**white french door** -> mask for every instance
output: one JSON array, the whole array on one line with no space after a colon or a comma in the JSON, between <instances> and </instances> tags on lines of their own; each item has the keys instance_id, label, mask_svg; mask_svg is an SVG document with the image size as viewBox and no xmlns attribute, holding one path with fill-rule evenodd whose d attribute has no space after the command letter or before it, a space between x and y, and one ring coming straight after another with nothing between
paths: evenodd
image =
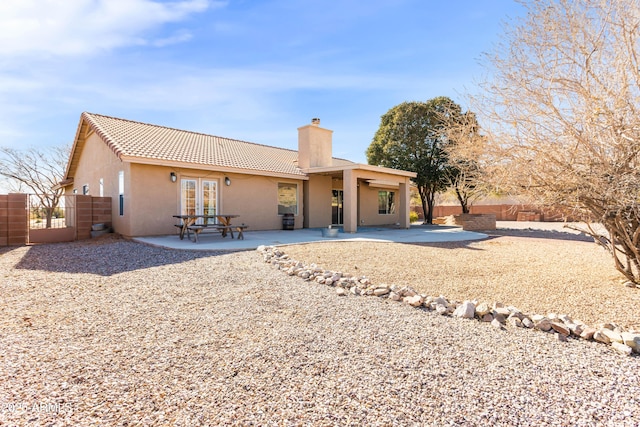
<instances>
[{"instance_id":1,"label":"white french door","mask_svg":"<svg viewBox=\"0 0 640 427\"><path fill-rule=\"evenodd\" d=\"M185 178L181 180L181 204L180 209L182 215L214 215L218 213L218 202L217 181L212 180Z\"/></svg>"}]
</instances>

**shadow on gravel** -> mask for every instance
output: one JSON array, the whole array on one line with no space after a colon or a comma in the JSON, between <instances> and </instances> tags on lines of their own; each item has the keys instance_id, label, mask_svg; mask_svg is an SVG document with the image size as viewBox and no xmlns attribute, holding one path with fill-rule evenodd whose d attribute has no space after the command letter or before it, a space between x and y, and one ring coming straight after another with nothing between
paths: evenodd
<instances>
[{"instance_id":1,"label":"shadow on gravel","mask_svg":"<svg viewBox=\"0 0 640 427\"><path fill-rule=\"evenodd\" d=\"M397 244L404 244L417 246L438 248L445 249L460 249L460 248L478 251L483 251L487 249L475 246L478 242L484 242L498 238L499 236L490 236L486 237L488 238L477 240L454 241L444 242L397 242Z\"/></svg>"},{"instance_id":2,"label":"shadow on gravel","mask_svg":"<svg viewBox=\"0 0 640 427\"><path fill-rule=\"evenodd\" d=\"M593 238L582 233L580 234L551 230L527 229L508 229L502 228L486 232L492 237L508 236L517 237L524 237L561 240L575 241L594 242Z\"/></svg>"},{"instance_id":3,"label":"shadow on gravel","mask_svg":"<svg viewBox=\"0 0 640 427\"><path fill-rule=\"evenodd\" d=\"M420 229L433 230L437 230L441 231L442 230L459 229L461 227L455 226L446 225L434 224L420 224L412 223L411 225L411 229ZM394 226L392 226L394 227L389 226L389 228L396 229L398 228Z\"/></svg>"},{"instance_id":4,"label":"shadow on gravel","mask_svg":"<svg viewBox=\"0 0 640 427\"><path fill-rule=\"evenodd\" d=\"M107 240L35 245L29 248L28 251L16 265L15 269L34 270L68 273L86 273L104 276L110 276L120 273L173 264L178 264L198 259L223 255L239 251L178 251L151 246L119 238L113 238Z\"/></svg>"},{"instance_id":5,"label":"shadow on gravel","mask_svg":"<svg viewBox=\"0 0 640 427\"><path fill-rule=\"evenodd\" d=\"M487 239L463 241L437 242L408 242L400 244L408 244L418 246L446 249L458 249L462 248L472 250L481 251L486 249L477 246L477 243L484 242L507 236L514 237L522 237L542 239L551 239L569 241L594 242L593 238L584 234L578 234L553 230L527 229L510 229L503 228L484 232L488 235Z\"/></svg>"}]
</instances>

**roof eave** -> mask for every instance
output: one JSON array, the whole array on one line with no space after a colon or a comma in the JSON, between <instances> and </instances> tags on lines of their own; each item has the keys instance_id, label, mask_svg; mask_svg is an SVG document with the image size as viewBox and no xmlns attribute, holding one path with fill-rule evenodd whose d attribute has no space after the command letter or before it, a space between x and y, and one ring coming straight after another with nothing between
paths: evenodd
<instances>
[{"instance_id":1,"label":"roof eave","mask_svg":"<svg viewBox=\"0 0 640 427\"><path fill-rule=\"evenodd\" d=\"M341 166L319 167L304 169L302 171L308 174L338 172L348 170L362 170L387 174L412 178L414 178L418 175L414 172L371 165L354 163L355 164Z\"/></svg>"},{"instance_id":2,"label":"roof eave","mask_svg":"<svg viewBox=\"0 0 640 427\"><path fill-rule=\"evenodd\" d=\"M308 174L299 174L250 169L194 163L176 161L142 157L121 155L120 159L124 162L149 165L162 166L178 169L191 169L210 170L225 173L233 173L249 175L255 175L300 180L309 180Z\"/></svg>"},{"instance_id":3,"label":"roof eave","mask_svg":"<svg viewBox=\"0 0 640 427\"><path fill-rule=\"evenodd\" d=\"M80 121L79 121L71 150L70 149L69 158L65 169L65 173L63 176L63 180L67 179L70 175L74 157L75 157L81 135L82 128L85 123L84 117L81 115Z\"/></svg>"}]
</instances>

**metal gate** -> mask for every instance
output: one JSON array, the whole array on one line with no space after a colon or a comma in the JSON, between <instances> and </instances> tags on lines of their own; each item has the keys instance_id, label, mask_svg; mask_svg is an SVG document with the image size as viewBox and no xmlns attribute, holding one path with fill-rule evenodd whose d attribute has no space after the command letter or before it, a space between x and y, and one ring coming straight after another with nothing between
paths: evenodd
<instances>
[{"instance_id":1,"label":"metal gate","mask_svg":"<svg viewBox=\"0 0 640 427\"><path fill-rule=\"evenodd\" d=\"M31 194L28 198L28 213L29 217L28 222L28 243L43 243L66 242L76 240L76 223L75 204L76 200L75 195L61 195L58 205L54 207L48 206L42 202L42 197L37 195Z\"/></svg>"}]
</instances>

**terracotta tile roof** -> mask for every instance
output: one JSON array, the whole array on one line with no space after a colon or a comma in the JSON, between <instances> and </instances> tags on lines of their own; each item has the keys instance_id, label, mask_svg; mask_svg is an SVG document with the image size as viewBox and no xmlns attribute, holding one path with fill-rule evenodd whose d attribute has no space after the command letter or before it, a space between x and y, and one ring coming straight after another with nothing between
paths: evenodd
<instances>
[{"instance_id":1,"label":"terracotta tile roof","mask_svg":"<svg viewBox=\"0 0 640 427\"><path fill-rule=\"evenodd\" d=\"M297 151L187 131L84 112L81 116L97 134L105 141L118 157L125 157L134 162L136 158L175 162L182 162L209 167L225 167L282 174L305 175L297 166ZM353 164L350 161L334 158L334 166Z\"/></svg>"}]
</instances>

